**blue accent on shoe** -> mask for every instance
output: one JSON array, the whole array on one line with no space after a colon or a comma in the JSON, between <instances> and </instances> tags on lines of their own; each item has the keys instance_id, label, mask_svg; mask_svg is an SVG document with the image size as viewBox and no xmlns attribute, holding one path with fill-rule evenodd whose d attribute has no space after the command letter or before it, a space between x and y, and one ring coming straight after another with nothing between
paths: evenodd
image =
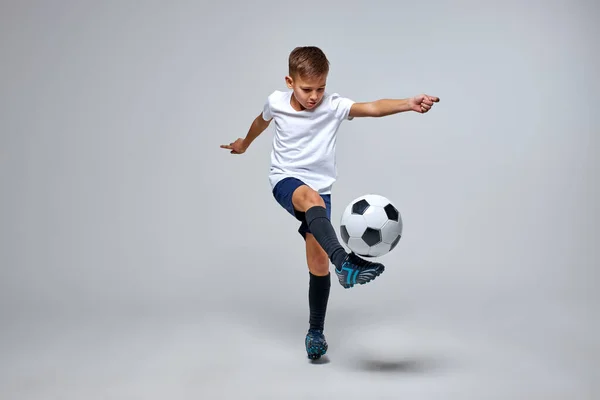
<instances>
[{"instance_id":1,"label":"blue accent on shoe","mask_svg":"<svg viewBox=\"0 0 600 400\"><path fill-rule=\"evenodd\" d=\"M321 356L325 355L328 349L328 345L322 331L314 329L309 329L305 339L305 345L307 353L308 358L314 360L321 358Z\"/></svg>"},{"instance_id":2,"label":"blue accent on shoe","mask_svg":"<svg viewBox=\"0 0 600 400\"><path fill-rule=\"evenodd\" d=\"M350 288L357 284L364 284L373 280L384 272L385 268L381 263L367 261L359 257L353 252L347 256L340 269L334 269L337 275L340 283L344 288Z\"/></svg>"}]
</instances>

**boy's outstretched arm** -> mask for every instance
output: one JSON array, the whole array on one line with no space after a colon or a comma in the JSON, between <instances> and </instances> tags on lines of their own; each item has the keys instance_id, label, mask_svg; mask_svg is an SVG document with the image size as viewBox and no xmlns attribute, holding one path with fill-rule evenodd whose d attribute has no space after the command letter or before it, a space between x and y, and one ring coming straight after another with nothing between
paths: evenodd
<instances>
[{"instance_id":1,"label":"boy's outstretched arm","mask_svg":"<svg viewBox=\"0 0 600 400\"><path fill-rule=\"evenodd\" d=\"M351 117L381 117L408 111L414 111L420 113L425 113L429 111L433 105L435 103L439 102L439 97L431 96L425 94L421 94L411 98L401 99L382 99L369 102L354 103L351 107L349 115Z\"/></svg>"},{"instance_id":2,"label":"boy's outstretched arm","mask_svg":"<svg viewBox=\"0 0 600 400\"><path fill-rule=\"evenodd\" d=\"M264 120L261 113L254 119L245 138L239 138L234 142L227 145L220 145L220 148L231 150L230 151L231 154L241 154L245 152L250 145L270 124L271 120L267 121Z\"/></svg>"}]
</instances>

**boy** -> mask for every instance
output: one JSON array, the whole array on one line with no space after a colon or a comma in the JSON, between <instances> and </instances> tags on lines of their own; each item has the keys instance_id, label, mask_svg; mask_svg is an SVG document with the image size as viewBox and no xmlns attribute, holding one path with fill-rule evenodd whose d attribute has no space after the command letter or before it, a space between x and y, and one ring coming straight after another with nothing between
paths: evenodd
<instances>
[{"instance_id":1,"label":"boy","mask_svg":"<svg viewBox=\"0 0 600 400\"><path fill-rule=\"evenodd\" d=\"M331 222L331 191L336 178L335 149L337 131L342 122L357 117L380 117L408 111L427 113L439 98L426 95L419 95L409 99L383 99L371 102L358 103L334 93L325 93L326 81L329 71L329 61L320 48L312 46L296 47L289 55L289 75L284 78L290 91L274 91L268 98L261 113L254 119L245 138L239 138L234 142L219 147L229 150L231 154L243 154L254 140L274 121L275 127L271 156L271 167L269 177L273 195L277 202L301 223L298 231L304 239L309 275L309 329L305 339L305 346L309 359L317 359L326 353L328 346L323 333L326 310L331 286L329 267L330 260L334 265L340 284L345 288L370 282L384 271L384 264L364 260L352 252L347 253L338 240Z\"/></svg>"}]
</instances>

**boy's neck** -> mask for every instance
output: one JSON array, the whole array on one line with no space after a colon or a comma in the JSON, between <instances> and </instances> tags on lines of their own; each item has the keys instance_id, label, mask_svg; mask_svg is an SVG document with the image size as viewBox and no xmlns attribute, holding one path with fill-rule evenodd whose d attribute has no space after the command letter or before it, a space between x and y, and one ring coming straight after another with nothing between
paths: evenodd
<instances>
[{"instance_id":1,"label":"boy's neck","mask_svg":"<svg viewBox=\"0 0 600 400\"><path fill-rule=\"evenodd\" d=\"M304 111L305 109L297 100L292 91L292 94L290 98L290 104L295 111Z\"/></svg>"}]
</instances>

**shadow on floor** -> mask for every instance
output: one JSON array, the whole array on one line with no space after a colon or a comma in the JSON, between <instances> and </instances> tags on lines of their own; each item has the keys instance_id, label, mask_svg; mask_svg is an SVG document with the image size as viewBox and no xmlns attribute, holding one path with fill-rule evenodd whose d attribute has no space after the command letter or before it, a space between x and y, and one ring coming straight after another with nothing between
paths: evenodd
<instances>
[{"instance_id":1,"label":"shadow on floor","mask_svg":"<svg viewBox=\"0 0 600 400\"><path fill-rule=\"evenodd\" d=\"M441 362L438 360L423 358L418 358L391 360L381 360L370 358L359 358L353 362L352 368L368 372L388 373L411 374L421 374L433 372L439 370L441 367Z\"/></svg>"}]
</instances>

